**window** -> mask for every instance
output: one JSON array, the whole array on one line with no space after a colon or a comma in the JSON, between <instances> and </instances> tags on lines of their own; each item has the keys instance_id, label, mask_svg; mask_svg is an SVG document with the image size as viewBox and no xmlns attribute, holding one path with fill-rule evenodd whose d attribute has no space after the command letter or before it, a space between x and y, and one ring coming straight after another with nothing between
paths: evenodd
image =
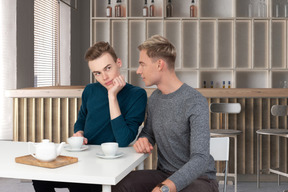
<instances>
[{"instance_id":1,"label":"window","mask_svg":"<svg viewBox=\"0 0 288 192\"><path fill-rule=\"evenodd\" d=\"M59 5L58 0L34 0L34 87L50 86L54 86L58 83L59 61Z\"/></svg>"}]
</instances>

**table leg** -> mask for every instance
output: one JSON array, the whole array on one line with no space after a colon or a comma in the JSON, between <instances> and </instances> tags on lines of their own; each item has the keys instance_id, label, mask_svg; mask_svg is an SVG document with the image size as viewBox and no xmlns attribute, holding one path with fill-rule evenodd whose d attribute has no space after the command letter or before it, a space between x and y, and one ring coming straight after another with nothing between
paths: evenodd
<instances>
[{"instance_id":1,"label":"table leg","mask_svg":"<svg viewBox=\"0 0 288 192\"><path fill-rule=\"evenodd\" d=\"M144 170L144 161L143 161L137 166L137 170Z\"/></svg>"},{"instance_id":2,"label":"table leg","mask_svg":"<svg viewBox=\"0 0 288 192\"><path fill-rule=\"evenodd\" d=\"M257 134L257 188L260 188L260 134Z\"/></svg>"},{"instance_id":3,"label":"table leg","mask_svg":"<svg viewBox=\"0 0 288 192\"><path fill-rule=\"evenodd\" d=\"M112 190L111 187L112 189L111 185L102 185L102 192L112 192Z\"/></svg>"}]
</instances>

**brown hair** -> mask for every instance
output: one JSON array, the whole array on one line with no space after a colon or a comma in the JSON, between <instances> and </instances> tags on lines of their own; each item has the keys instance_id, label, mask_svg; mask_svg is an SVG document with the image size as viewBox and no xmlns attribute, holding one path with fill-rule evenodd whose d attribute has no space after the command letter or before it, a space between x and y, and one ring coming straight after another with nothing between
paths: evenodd
<instances>
[{"instance_id":1,"label":"brown hair","mask_svg":"<svg viewBox=\"0 0 288 192\"><path fill-rule=\"evenodd\" d=\"M96 59L102 55L104 53L109 53L112 57L115 62L116 62L118 57L117 56L112 46L107 42L101 41L96 43L87 50L85 54L85 60L87 61L91 61Z\"/></svg>"},{"instance_id":2,"label":"brown hair","mask_svg":"<svg viewBox=\"0 0 288 192\"><path fill-rule=\"evenodd\" d=\"M168 65L169 70L170 69L174 69L175 65L176 55L176 50L173 44L168 41L169 40L159 35L154 35L145 41L140 45L138 47L138 51L145 50L147 51L148 58L149 57L153 59L161 59L165 60Z\"/></svg>"}]
</instances>

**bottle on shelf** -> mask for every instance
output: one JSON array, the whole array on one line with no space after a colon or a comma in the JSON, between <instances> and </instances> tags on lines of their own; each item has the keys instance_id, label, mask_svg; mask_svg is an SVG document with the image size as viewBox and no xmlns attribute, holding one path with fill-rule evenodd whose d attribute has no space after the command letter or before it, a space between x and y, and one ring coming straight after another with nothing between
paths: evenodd
<instances>
[{"instance_id":1,"label":"bottle on shelf","mask_svg":"<svg viewBox=\"0 0 288 192\"><path fill-rule=\"evenodd\" d=\"M284 6L285 10L285 17L288 17L288 0L287 1L285 4L285 8Z\"/></svg>"},{"instance_id":2,"label":"bottle on shelf","mask_svg":"<svg viewBox=\"0 0 288 192\"><path fill-rule=\"evenodd\" d=\"M232 82L228 81L228 88L231 88L231 83Z\"/></svg>"},{"instance_id":3,"label":"bottle on shelf","mask_svg":"<svg viewBox=\"0 0 288 192\"><path fill-rule=\"evenodd\" d=\"M149 9L150 13L150 17L154 17L155 15L155 9L154 0L151 0L150 11Z\"/></svg>"},{"instance_id":4,"label":"bottle on shelf","mask_svg":"<svg viewBox=\"0 0 288 192\"><path fill-rule=\"evenodd\" d=\"M222 89L223 88L225 88L225 81L223 81Z\"/></svg>"},{"instance_id":5,"label":"bottle on shelf","mask_svg":"<svg viewBox=\"0 0 288 192\"><path fill-rule=\"evenodd\" d=\"M262 17L263 8L262 3L260 0L250 0L250 2L248 6L248 16L251 17Z\"/></svg>"},{"instance_id":6,"label":"bottle on shelf","mask_svg":"<svg viewBox=\"0 0 288 192\"><path fill-rule=\"evenodd\" d=\"M277 3L275 7L275 17L279 17L279 4Z\"/></svg>"},{"instance_id":7,"label":"bottle on shelf","mask_svg":"<svg viewBox=\"0 0 288 192\"><path fill-rule=\"evenodd\" d=\"M213 88L213 81L210 82L210 87Z\"/></svg>"},{"instance_id":8,"label":"bottle on shelf","mask_svg":"<svg viewBox=\"0 0 288 192\"><path fill-rule=\"evenodd\" d=\"M148 17L148 13L147 0L144 1L143 12L143 17Z\"/></svg>"},{"instance_id":9,"label":"bottle on shelf","mask_svg":"<svg viewBox=\"0 0 288 192\"><path fill-rule=\"evenodd\" d=\"M190 17L197 17L197 8L195 0L192 0L190 8Z\"/></svg>"},{"instance_id":10,"label":"bottle on shelf","mask_svg":"<svg viewBox=\"0 0 288 192\"><path fill-rule=\"evenodd\" d=\"M262 17L262 4L261 0L257 0L256 4L257 10L257 17Z\"/></svg>"},{"instance_id":11,"label":"bottle on shelf","mask_svg":"<svg viewBox=\"0 0 288 192\"><path fill-rule=\"evenodd\" d=\"M108 0L108 4L106 8L106 17L112 17L112 13L111 0Z\"/></svg>"},{"instance_id":12,"label":"bottle on shelf","mask_svg":"<svg viewBox=\"0 0 288 192\"><path fill-rule=\"evenodd\" d=\"M171 1L172 0L168 0L168 3L166 7L166 17L173 17L173 7Z\"/></svg>"},{"instance_id":13,"label":"bottle on shelf","mask_svg":"<svg viewBox=\"0 0 288 192\"><path fill-rule=\"evenodd\" d=\"M206 81L204 81L203 84L203 88L207 88L206 83Z\"/></svg>"},{"instance_id":14,"label":"bottle on shelf","mask_svg":"<svg viewBox=\"0 0 288 192\"><path fill-rule=\"evenodd\" d=\"M252 0L250 0L250 2L248 6L248 15L249 17L253 17L254 16L253 11L254 8Z\"/></svg>"},{"instance_id":15,"label":"bottle on shelf","mask_svg":"<svg viewBox=\"0 0 288 192\"><path fill-rule=\"evenodd\" d=\"M261 17L267 17L267 8L266 1L264 0L260 0L261 13Z\"/></svg>"},{"instance_id":16,"label":"bottle on shelf","mask_svg":"<svg viewBox=\"0 0 288 192\"><path fill-rule=\"evenodd\" d=\"M121 0L117 0L116 2L115 11L115 17L121 17L122 16L121 11L122 7L121 4Z\"/></svg>"}]
</instances>

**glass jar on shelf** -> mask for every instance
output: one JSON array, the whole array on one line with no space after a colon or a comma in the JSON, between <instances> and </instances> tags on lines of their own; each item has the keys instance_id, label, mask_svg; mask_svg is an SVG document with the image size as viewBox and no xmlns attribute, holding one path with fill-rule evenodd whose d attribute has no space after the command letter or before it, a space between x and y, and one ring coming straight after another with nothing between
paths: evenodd
<instances>
[{"instance_id":1,"label":"glass jar on shelf","mask_svg":"<svg viewBox=\"0 0 288 192\"><path fill-rule=\"evenodd\" d=\"M288 82L287 81L283 81L283 88L288 88Z\"/></svg>"}]
</instances>

